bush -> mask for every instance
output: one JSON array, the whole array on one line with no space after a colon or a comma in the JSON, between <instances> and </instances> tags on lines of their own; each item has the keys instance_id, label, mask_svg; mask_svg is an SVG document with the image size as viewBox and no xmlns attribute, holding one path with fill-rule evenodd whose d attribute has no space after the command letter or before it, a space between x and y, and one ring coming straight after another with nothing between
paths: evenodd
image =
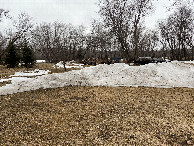
<instances>
[{"instance_id":1,"label":"bush","mask_svg":"<svg viewBox=\"0 0 194 146\"><path fill-rule=\"evenodd\" d=\"M13 68L18 66L20 59L19 55L17 54L16 47L14 44L9 44L7 48L7 53L5 59L5 63L7 66L8 67Z\"/></svg>"},{"instance_id":2,"label":"bush","mask_svg":"<svg viewBox=\"0 0 194 146\"><path fill-rule=\"evenodd\" d=\"M30 46L29 47L27 43L26 42L22 48L22 56L21 60L24 64L25 67L28 68L33 66L35 62L35 59L34 54Z\"/></svg>"}]
</instances>

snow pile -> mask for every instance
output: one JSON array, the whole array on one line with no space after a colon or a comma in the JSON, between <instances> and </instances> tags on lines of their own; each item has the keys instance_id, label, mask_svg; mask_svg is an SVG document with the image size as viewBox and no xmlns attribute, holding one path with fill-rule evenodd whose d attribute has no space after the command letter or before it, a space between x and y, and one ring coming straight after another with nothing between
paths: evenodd
<instances>
[{"instance_id":1,"label":"snow pile","mask_svg":"<svg viewBox=\"0 0 194 146\"><path fill-rule=\"evenodd\" d=\"M194 61L186 61L183 63L187 63L194 64Z\"/></svg>"},{"instance_id":2,"label":"snow pile","mask_svg":"<svg viewBox=\"0 0 194 146\"><path fill-rule=\"evenodd\" d=\"M13 77L18 76L16 77L23 76L28 77L32 76L36 76L45 75L49 73L51 71L47 70L42 70L36 69L33 71L19 72L15 72L15 74L10 76Z\"/></svg>"},{"instance_id":3,"label":"snow pile","mask_svg":"<svg viewBox=\"0 0 194 146\"><path fill-rule=\"evenodd\" d=\"M194 66L180 62L168 62L170 63L149 64L142 66L130 66L124 63L114 64L109 65L103 64L86 68L79 70L74 70L69 72L54 74L50 74L33 78L27 78L23 80L12 80L12 83L7 85L0 88L0 95L4 95L9 94L26 91L39 89L40 88L53 88L62 87L70 85L93 86L132 86L139 87L137 86L158 87L163 87L167 88L172 87L187 87L194 88Z\"/></svg>"},{"instance_id":4,"label":"snow pile","mask_svg":"<svg viewBox=\"0 0 194 146\"><path fill-rule=\"evenodd\" d=\"M83 65L85 64L80 64L67 62L65 65L66 68L83 68ZM55 67L59 68L64 68L63 61L61 61L52 67L57 68Z\"/></svg>"},{"instance_id":5,"label":"snow pile","mask_svg":"<svg viewBox=\"0 0 194 146\"><path fill-rule=\"evenodd\" d=\"M42 70L36 69L33 71L19 72L15 72L15 74L10 76L10 78L6 79L0 79L0 82L11 81L16 81L14 80L22 81L27 79L27 77L33 77L37 76L46 75L51 71L47 70Z\"/></svg>"}]
</instances>

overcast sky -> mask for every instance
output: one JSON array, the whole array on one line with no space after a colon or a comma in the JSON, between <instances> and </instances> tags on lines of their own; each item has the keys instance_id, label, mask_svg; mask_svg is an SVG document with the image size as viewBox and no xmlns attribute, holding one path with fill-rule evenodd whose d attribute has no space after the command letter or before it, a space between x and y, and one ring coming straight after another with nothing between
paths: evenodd
<instances>
[{"instance_id":1,"label":"overcast sky","mask_svg":"<svg viewBox=\"0 0 194 146\"><path fill-rule=\"evenodd\" d=\"M93 18L97 17L97 14L98 8L96 4L99 0L0 0L0 7L9 10L11 15L16 15L20 13L25 11L27 13L32 17L35 22L47 22L60 21L62 22L71 23L75 25L79 25L81 24L86 25L90 23L92 18Z\"/></svg>"},{"instance_id":2,"label":"overcast sky","mask_svg":"<svg viewBox=\"0 0 194 146\"><path fill-rule=\"evenodd\" d=\"M26 12L28 14L32 17L34 22L38 23L45 22L51 22L58 21L66 23L71 23L75 25L83 25L87 27L89 27L93 19L98 19L99 15L97 14L98 10L98 0L0 0L0 8L2 8L10 11L10 15L13 16L17 17L18 14L22 12ZM166 9L167 6L168 8L171 4L172 0L159 0L154 2L155 10L150 16L146 18L146 26L151 27L151 28L155 25L158 20L159 19L163 19L167 17L168 13Z\"/></svg>"}]
</instances>

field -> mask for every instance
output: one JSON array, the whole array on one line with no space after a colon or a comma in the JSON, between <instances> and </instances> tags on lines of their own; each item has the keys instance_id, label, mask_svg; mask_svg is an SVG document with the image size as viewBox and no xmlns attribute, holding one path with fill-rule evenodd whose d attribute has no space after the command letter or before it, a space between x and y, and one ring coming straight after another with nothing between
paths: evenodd
<instances>
[{"instance_id":1,"label":"field","mask_svg":"<svg viewBox=\"0 0 194 146\"><path fill-rule=\"evenodd\" d=\"M178 85L183 86L188 85L193 86L193 65L184 65L183 63L175 62L166 64L151 64L147 66L131 67L123 64L111 65L102 65L90 68L86 68L81 71L69 72L62 75L52 73L64 73L64 68L57 69L52 67L55 64L43 63L37 64L32 70L38 69L52 71L46 76L42 75L40 78L28 77L33 79L28 81L27 79L23 80L19 78L13 81L0 82L0 145L194 145L194 88L177 88L135 87L108 87L104 85L113 84L118 85L125 82L125 85L132 83L136 85L149 83L155 86L164 85ZM0 66L0 79L7 78L17 72L27 70L24 68L8 69L4 66ZM15 91L28 87L30 89L39 85L38 90L17 93L3 96L4 89L9 93L14 86ZM96 83L102 86L75 86L77 81L81 81L84 83L84 80L88 80L85 83ZM75 84L74 86L67 85L61 88L56 87L64 82ZM41 84L50 84L53 89L43 89ZM3 89L5 84L13 84ZM67 72L73 70L68 68Z\"/></svg>"},{"instance_id":2,"label":"field","mask_svg":"<svg viewBox=\"0 0 194 146\"><path fill-rule=\"evenodd\" d=\"M90 87L68 86L67 87L52 89L41 89L33 91L13 94L12 95L0 96L0 144L3 145L86 145L165 145L194 145L194 89L188 88L166 88L124 87Z\"/></svg>"}]
</instances>

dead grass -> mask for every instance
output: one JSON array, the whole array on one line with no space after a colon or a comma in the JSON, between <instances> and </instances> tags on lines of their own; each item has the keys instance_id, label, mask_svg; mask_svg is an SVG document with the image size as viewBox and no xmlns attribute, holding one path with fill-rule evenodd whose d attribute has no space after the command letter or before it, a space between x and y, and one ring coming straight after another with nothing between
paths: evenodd
<instances>
[{"instance_id":1,"label":"dead grass","mask_svg":"<svg viewBox=\"0 0 194 146\"><path fill-rule=\"evenodd\" d=\"M10 84L12 82L10 81L3 81L5 82L0 82L0 87L7 85L5 84Z\"/></svg>"},{"instance_id":2,"label":"dead grass","mask_svg":"<svg viewBox=\"0 0 194 146\"><path fill-rule=\"evenodd\" d=\"M21 71L25 71L25 68L8 68L5 66L0 65L0 79L3 78L7 78L11 75L12 75L16 72Z\"/></svg>"},{"instance_id":3,"label":"dead grass","mask_svg":"<svg viewBox=\"0 0 194 146\"><path fill-rule=\"evenodd\" d=\"M65 88L49 89L41 89L34 91L21 93L5 96L0 96L0 144L5 145L21 145L25 144L30 145L101 145L188 145L194 145L194 89L184 88L159 89L157 88L145 88L141 87L137 88L123 87L118 87L114 88L108 87L63 87Z\"/></svg>"},{"instance_id":4,"label":"dead grass","mask_svg":"<svg viewBox=\"0 0 194 146\"><path fill-rule=\"evenodd\" d=\"M184 63L186 64L194 66L194 64L192 63Z\"/></svg>"}]
</instances>

